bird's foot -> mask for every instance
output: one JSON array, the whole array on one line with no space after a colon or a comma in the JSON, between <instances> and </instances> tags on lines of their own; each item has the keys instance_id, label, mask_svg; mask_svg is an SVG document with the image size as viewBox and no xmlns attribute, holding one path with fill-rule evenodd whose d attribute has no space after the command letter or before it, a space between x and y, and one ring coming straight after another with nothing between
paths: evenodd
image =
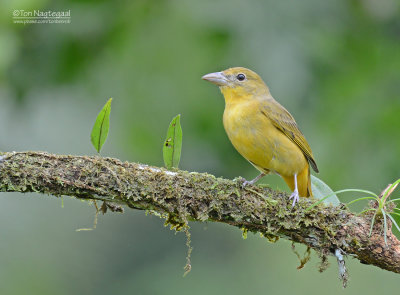
<instances>
[{"instance_id":1,"label":"bird's foot","mask_svg":"<svg viewBox=\"0 0 400 295\"><path fill-rule=\"evenodd\" d=\"M242 184L242 188L243 187L250 185L252 185L258 180L254 180L254 179L250 181L248 181L244 179L242 180L244 180Z\"/></svg>"},{"instance_id":2,"label":"bird's foot","mask_svg":"<svg viewBox=\"0 0 400 295\"><path fill-rule=\"evenodd\" d=\"M299 194L297 189L296 188L290 196L289 200L291 200L293 197L292 209L295 205L299 200Z\"/></svg>"},{"instance_id":3,"label":"bird's foot","mask_svg":"<svg viewBox=\"0 0 400 295\"><path fill-rule=\"evenodd\" d=\"M242 187L245 187L246 186L255 184L256 182L264 176L265 176L265 173L262 173L257 176L257 177L250 181L248 181L243 178L241 179L244 180L242 184Z\"/></svg>"}]
</instances>

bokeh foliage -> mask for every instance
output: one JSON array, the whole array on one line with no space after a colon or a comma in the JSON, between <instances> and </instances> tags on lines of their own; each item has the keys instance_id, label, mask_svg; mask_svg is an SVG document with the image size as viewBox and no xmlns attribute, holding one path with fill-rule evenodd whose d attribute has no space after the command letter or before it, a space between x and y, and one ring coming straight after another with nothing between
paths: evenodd
<instances>
[{"instance_id":1,"label":"bokeh foliage","mask_svg":"<svg viewBox=\"0 0 400 295\"><path fill-rule=\"evenodd\" d=\"M170 118L180 112L184 135L181 168L193 171L205 171L224 177L253 177L258 173L231 147L222 126L223 98L215 87L200 80L201 75L234 66L246 66L258 72L268 84L274 97L293 114L311 146L321 172L318 176L335 190L352 187L378 192L400 176L400 138L398 134L400 123L400 3L395 0L356 0L320 1L316 0L252 1L225 0L217 1L174 0L94 1L3 0L0 4L0 150L18 150L37 149L60 153L93 154L88 136L99 107L109 96L114 98L109 138L102 155L162 166L162 145ZM1 232L8 232L8 241L3 240L4 250L14 255L25 250L25 237L39 238L21 259L5 261L9 270L5 276L10 283L1 287L10 294L21 276L30 277L18 285L21 294L36 282L30 294L60 294L80 290L107 294L111 291L123 293L135 287L142 294L167 294L191 289L195 295L206 291L212 294L245 291L264 292L266 282L272 293L293 292L306 287L309 293L318 293L318 286L332 286L332 295L339 289L334 266L317 282L310 281L318 275L314 266L300 272L295 271L296 259L285 242L265 246L265 241L254 237L242 242L238 232L218 225L208 225L209 230L203 232L202 225L193 225L193 272L183 280L181 275L185 252L184 240L163 229L158 219L145 217L140 211L123 216L105 216L94 233L76 234L72 229L84 226L93 212L86 204L66 201L67 207L61 210L55 200L3 195L4 201ZM380 284L390 293L398 276L354 263L349 292L373 292L370 286ZM71 10L71 23L62 25L21 25L11 23L14 9ZM50 235L58 236L68 247L58 244L59 250L43 245ZM277 176L269 176L263 181L281 189L287 188ZM47 207L48 220L33 213ZM65 276L77 282L75 287L66 283ZM103 283L98 276L109 277L110 284ZM289 278L294 284L281 286ZM347 201L356 196L348 195L341 199ZM53 226L59 220L67 225ZM125 251L110 251L117 246ZM13 208L11 216L5 208Z\"/></svg>"}]
</instances>

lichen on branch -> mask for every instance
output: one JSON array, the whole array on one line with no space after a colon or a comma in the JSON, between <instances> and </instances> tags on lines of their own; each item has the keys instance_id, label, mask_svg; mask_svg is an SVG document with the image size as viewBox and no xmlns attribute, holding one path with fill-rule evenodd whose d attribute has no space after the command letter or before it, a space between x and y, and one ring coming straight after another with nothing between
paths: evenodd
<instances>
[{"instance_id":1,"label":"lichen on branch","mask_svg":"<svg viewBox=\"0 0 400 295\"><path fill-rule=\"evenodd\" d=\"M400 273L400 243L392 233L390 223L387 230L387 247L383 238L381 221L376 222L371 237L369 235L371 215L357 216L343 206L335 207L321 204L306 212L313 200L302 198L295 208L291 208L287 193L257 186L243 188L240 181L223 179L206 173L200 173L177 170L171 171L161 168L135 163L123 162L117 159L110 158L48 154L43 152L3 153L0 157L0 192L36 192L58 196L67 195L82 199L109 201L125 205L133 209L150 210L167 217L167 222L179 230L184 229L188 221L207 221L220 222L235 226L243 230L258 233L270 240L281 238L304 244L316 250L325 261L328 254L334 254L337 249L360 260L363 264L371 264L396 273Z\"/></svg>"}]
</instances>

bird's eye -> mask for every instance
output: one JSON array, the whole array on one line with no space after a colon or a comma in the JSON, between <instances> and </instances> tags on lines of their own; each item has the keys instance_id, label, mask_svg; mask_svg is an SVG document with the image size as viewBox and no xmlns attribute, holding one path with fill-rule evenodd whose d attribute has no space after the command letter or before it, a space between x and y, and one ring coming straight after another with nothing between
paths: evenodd
<instances>
[{"instance_id":1,"label":"bird's eye","mask_svg":"<svg viewBox=\"0 0 400 295\"><path fill-rule=\"evenodd\" d=\"M241 81L245 80L246 76L244 74L240 73L241 74L238 74L236 78L240 81Z\"/></svg>"}]
</instances>

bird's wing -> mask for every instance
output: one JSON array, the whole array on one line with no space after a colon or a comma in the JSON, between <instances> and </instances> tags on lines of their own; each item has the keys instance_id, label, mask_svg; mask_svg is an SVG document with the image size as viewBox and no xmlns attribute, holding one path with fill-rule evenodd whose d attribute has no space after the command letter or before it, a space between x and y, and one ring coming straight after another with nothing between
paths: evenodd
<instances>
[{"instance_id":1,"label":"bird's wing","mask_svg":"<svg viewBox=\"0 0 400 295\"><path fill-rule=\"evenodd\" d=\"M311 149L304 136L299 129L293 117L286 109L273 99L268 98L268 102L261 103L261 113L271 120L274 126L285 134L289 138L300 148L312 167L315 172L319 172L318 168L314 159L312 153Z\"/></svg>"}]
</instances>

